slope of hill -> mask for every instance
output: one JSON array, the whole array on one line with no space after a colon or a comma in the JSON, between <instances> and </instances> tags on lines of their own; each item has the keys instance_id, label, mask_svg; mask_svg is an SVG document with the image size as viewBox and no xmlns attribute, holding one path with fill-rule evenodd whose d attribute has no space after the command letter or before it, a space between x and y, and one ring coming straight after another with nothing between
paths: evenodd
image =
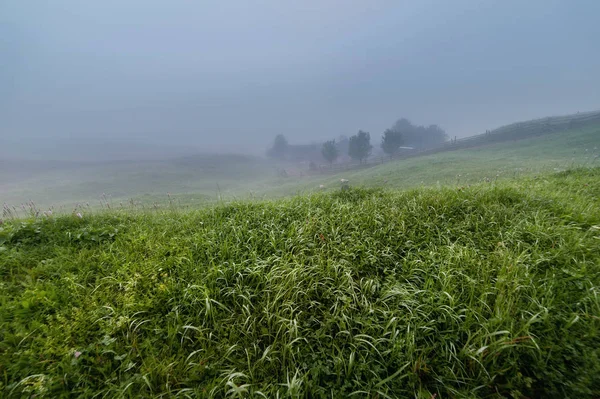
<instances>
[{"instance_id":1,"label":"slope of hill","mask_svg":"<svg viewBox=\"0 0 600 399\"><path fill-rule=\"evenodd\" d=\"M448 142L446 146L439 150L452 150L456 148L468 148L478 146L515 140L520 140L535 137L546 136L560 132L597 127L600 123L600 111L594 111L569 115L549 117L514 123L497 128L482 134L468 137Z\"/></svg>"},{"instance_id":2,"label":"slope of hill","mask_svg":"<svg viewBox=\"0 0 600 399\"><path fill-rule=\"evenodd\" d=\"M552 124L545 119L517 124L509 129L501 128L493 135L514 131L546 134L525 139L508 141L471 148L440 152L435 154L400 160L369 168L347 170L332 174L309 175L303 171L303 176L277 177L278 166L255 157L228 155L201 155L169 160L101 163L0 163L0 201L13 205L32 200L41 207L64 204L71 210L73 204L89 202L97 207L104 193L112 200L115 206L133 199L146 204L166 204L170 199L166 193L174 194L177 201L190 206L213 202L218 198L277 197L313 191L321 185L337 188L341 178L350 179L352 184L406 188L431 185L461 185L475 183L484 180L535 174L578 166L592 166L599 163L600 147L600 123L594 124L596 114L581 114L579 123L570 123L574 116L551 119ZM546 132L547 126L552 126L551 134Z\"/></svg>"},{"instance_id":3,"label":"slope of hill","mask_svg":"<svg viewBox=\"0 0 600 399\"><path fill-rule=\"evenodd\" d=\"M486 145L481 147L442 152L435 154L395 161L372 167L298 179L277 179L275 183L267 182L255 188L256 192L263 192L271 196L318 190L319 185L337 189L341 178L349 179L351 184L370 187L412 188L422 186L440 185L447 186L461 186L489 180L498 180L558 171L579 166L600 166L600 123L582 128L572 129L532 138Z\"/></svg>"},{"instance_id":4,"label":"slope of hill","mask_svg":"<svg viewBox=\"0 0 600 399\"><path fill-rule=\"evenodd\" d=\"M464 188L429 188L405 192L359 189L258 203L242 202L189 212L130 213L115 211L102 214L10 221L0 228L0 396L165 397L349 397L598 397L600 393L600 173L599 167L512 181L491 181Z\"/></svg>"}]
</instances>

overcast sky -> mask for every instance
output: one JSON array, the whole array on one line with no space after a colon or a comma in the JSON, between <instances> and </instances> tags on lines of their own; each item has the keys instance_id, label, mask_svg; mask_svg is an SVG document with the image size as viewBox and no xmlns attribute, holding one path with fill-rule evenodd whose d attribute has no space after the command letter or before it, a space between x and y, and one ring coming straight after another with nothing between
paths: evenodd
<instances>
[{"instance_id":1,"label":"overcast sky","mask_svg":"<svg viewBox=\"0 0 600 399\"><path fill-rule=\"evenodd\" d=\"M112 0L92 1L70 0L1 0L0 5L0 137L14 141L47 138L73 139L131 139L149 143L197 147L203 150L263 151L277 133L284 133L291 142L307 142L367 130L377 137L399 117L406 117L419 124L439 123L451 136L467 136L513 121L600 108L600 0L445 1L366 1L290 0L248 1Z\"/></svg>"}]
</instances>

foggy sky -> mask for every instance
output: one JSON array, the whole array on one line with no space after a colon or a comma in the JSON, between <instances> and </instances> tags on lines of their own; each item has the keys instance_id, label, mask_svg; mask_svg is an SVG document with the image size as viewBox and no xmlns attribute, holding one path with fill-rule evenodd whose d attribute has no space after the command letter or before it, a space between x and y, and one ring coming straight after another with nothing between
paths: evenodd
<instances>
[{"instance_id":1,"label":"foggy sky","mask_svg":"<svg viewBox=\"0 0 600 399\"><path fill-rule=\"evenodd\" d=\"M399 117L406 117L418 124L438 123L452 136L467 136L514 121L600 108L600 23L600 4L597 0L457 1L297 1L69 0L38 1L4 0L0 2L0 138L11 142L116 139L210 150L264 152L275 134L284 133L291 142L307 142L353 134L362 128L377 137Z\"/></svg>"}]
</instances>

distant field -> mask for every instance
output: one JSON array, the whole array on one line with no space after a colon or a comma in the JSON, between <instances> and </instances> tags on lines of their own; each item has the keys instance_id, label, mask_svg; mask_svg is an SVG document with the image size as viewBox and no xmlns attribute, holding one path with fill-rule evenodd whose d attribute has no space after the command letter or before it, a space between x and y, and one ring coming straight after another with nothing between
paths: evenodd
<instances>
[{"instance_id":1,"label":"distant field","mask_svg":"<svg viewBox=\"0 0 600 399\"><path fill-rule=\"evenodd\" d=\"M15 205L32 199L41 208L64 205L68 212L75 203L90 203L93 208L99 207L104 193L113 207L126 206L132 199L141 206L165 205L170 203L167 193L172 193L171 200L181 206L192 207L238 198L273 198L316 191L322 184L326 189L337 189L341 178L349 179L353 186L407 188L435 185L451 186L471 184L488 179L495 180L562 170L577 166L592 166L600 164L600 125L562 131L533 138L441 153L387 163L379 166L333 174L281 178L277 177L277 167L298 167L294 165L275 165L259 158L230 155L199 156L165 161L127 162L108 164L37 164L17 168L13 166L0 168L0 201Z\"/></svg>"},{"instance_id":2,"label":"distant field","mask_svg":"<svg viewBox=\"0 0 600 399\"><path fill-rule=\"evenodd\" d=\"M300 179L281 179L256 186L255 190L270 196L284 196L292 193L313 192L323 185L328 189L338 189L340 178L350 179L350 184L371 187L410 188L435 185L450 186L462 186L488 180L495 180L525 176L533 176L540 173L555 172L578 166L600 166L600 125L565 131L539 137L484 146L477 148L443 152L433 155L396 161L377 166L359 170L351 170L330 175L308 177Z\"/></svg>"},{"instance_id":3,"label":"distant field","mask_svg":"<svg viewBox=\"0 0 600 399\"><path fill-rule=\"evenodd\" d=\"M164 201L168 193L194 193L194 199L202 200L205 195L215 200L219 190L230 190L258 177L267 178L276 176L275 168L265 161L258 158L238 155L200 155L170 160L102 163L79 163L33 162L29 165L13 163L0 169L0 201L15 204L31 200L42 207L66 205L71 206L76 203L90 203L94 206L98 206L104 193L115 206L136 196L158 196Z\"/></svg>"},{"instance_id":4,"label":"distant field","mask_svg":"<svg viewBox=\"0 0 600 399\"><path fill-rule=\"evenodd\" d=\"M600 168L586 169L511 179L493 179L463 188L425 188L408 191L351 188L348 192L320 193L272 201L220 204L195 211L172 209L143 212L116 210L101 213L9 221L0 226L0 397L295 397L446 398L451 397L600 398ZM507 144L474 153L448 153L438 160L418 160L355 173L350 179L367 183L372 178L412 170L424 179L454 182L458 160L473 182L498 171L509 176L517 166L528 172L565 166L573 158L585 160L586 132L577 139L556 139L580 149L576 154L546 141L519 148ZM539 149L540 163L527 156L532 147ZM411 177L402 174L392 184L399 185Z\"/></svg>"}]
</instances>

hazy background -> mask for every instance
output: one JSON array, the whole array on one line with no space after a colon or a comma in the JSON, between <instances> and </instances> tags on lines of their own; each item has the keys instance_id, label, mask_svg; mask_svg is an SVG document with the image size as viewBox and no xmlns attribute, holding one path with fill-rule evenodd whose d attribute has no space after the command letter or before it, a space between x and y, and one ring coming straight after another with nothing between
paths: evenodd
<instances>
[{"instance_id":1,"label":"hazy background","mask_svg":"<svg viewBox=\"0 0 600 399\"><path fill-rule=\"evenodd\" d=\"M49 2L2 0L0 4L0 159L33 158L90 160L164 157L200 151L263 153L277 133L285 134L291 142L307 142L353 134L362 128L377 136L402 116L420 124L438 123L452 136L466 136L519 120L600 108L600 52L598 48L600 4L597 0L563 1L541 0L515 1L200 1L108 0L100 1L56 0Z\"/></svg>"}]
</instances>

